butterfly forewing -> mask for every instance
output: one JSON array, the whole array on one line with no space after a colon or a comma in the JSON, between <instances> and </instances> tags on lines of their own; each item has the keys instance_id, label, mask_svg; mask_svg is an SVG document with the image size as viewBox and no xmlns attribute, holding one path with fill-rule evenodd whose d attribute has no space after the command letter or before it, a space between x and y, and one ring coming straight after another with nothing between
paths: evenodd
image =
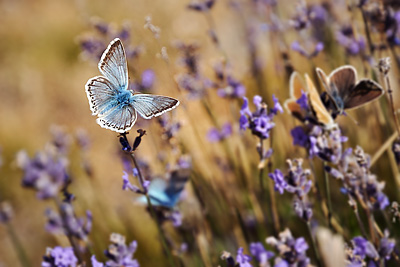
<instances>
[{"instance_id":1,"label":"butterfly forewing","mask_svg":"<svg viewBox=\"0 0 400 267\"><path fill-rule=\"evenodd\" d=\"M103 116L101 116L97 119L97 123L102 127L108 129L121 133L128 131L132 128L136 121L137 115L135 110L132 105L127 105L122 107L121 106L117 106L113 109Z\"/></svg>"},{"instance_id":2,"label":"butterfly forewing","mask_svg":"<svg viewBox=\"0 0 400 267\"><path fill-rule=\"evenodd\" d=\"M179 101L173 98L164 96L145 94L135 94L133 97L133 101L132 105L143 118L148 119L159 116L168 111L175 108L179 105Z\"/></svg>"},{"instance_id":3,"label":"butterfly forewing","mask_svg":"<svg viewBox=\"0 0 400 267\"><path fill-rule=\"evenodd\" d=\"M116 38L109 45L103 54L98 65L100 72L114 84L116 88L120 90L127 89L128 83L128 76L127 63L124 48L120 39Z\"/></svg>"},{"instance_id":4,"label":"butterfly forewing","mask_svg":"<svg viewBox=\"0 0 400 267\"><path fill-rule=\"evenodd\" d=\"M107 108L110 104L110 100L112 100L118 92L114 85L106 78L101 76L90 78L85 86L85 89L88 97L91 111L92 111L92 115L102 114L106 112Z\"/></svg>"},{"instance_id":5,"label":"butterfly forewing","mask_svg":"<svg viewBox=\"0 0 400 267\"><path fill-rule=\"evenodd\" d=\"M331 115L323 104L320 98L320 96L314 85L312 81L309 77L308 75L305 75L306 82L308 90L309 96L309 102L314 112L318 122L329 128L335 125L334 121Z\"/></svg>"},{"instance_id":6,"label":"butterfly forewing","mask_svg":"<svg viewBox=\"0 0 400 267\"><path fill-rule=\"evenodd\" d=\"M368 79L362 79L350 90L348 94L344 99L345 109L351 109L365 104L381 96L385 92L380 85L373 81Z\"/></svg>"},{"instance_id":7,"label":"butterfly forewing","mask_svg":"<svg viewBox=\"0 0 400 267\"><path fill-rule=\"evenodd\" d=\"M337 89L337 93L343 100L345 97L352 88L356 85L357 77L357 73L354 67L352 66L343 66L339 68L338 68L332 72L329 76L328 81L329 79L329 85L326 89L328 93L332 96L336 96L336 92L333 91Z\"/></svg>"}]
</instances>

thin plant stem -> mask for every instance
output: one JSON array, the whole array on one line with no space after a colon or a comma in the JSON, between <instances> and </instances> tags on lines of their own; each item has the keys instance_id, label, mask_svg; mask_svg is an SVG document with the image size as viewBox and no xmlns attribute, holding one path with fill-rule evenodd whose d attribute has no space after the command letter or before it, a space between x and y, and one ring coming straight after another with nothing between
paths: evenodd
<instances>
[{"instance_id":1,"label":"thin plant stem","mask_svg":"<svg viewBox=\"0 0 400 267\"><path fill-rule=\"evenodd\" d=\"M25 250L22 245L19 238L18 238L13 227L10 223L7 223L7 230L12 242L14 248L18 256L18 259L22 267L30 267L31 265L29 261L26 253Z\"/></svg>"},{"instance_id":2,"label":"thin plant stem","mask_svg":"<svg viewBox=\"0 0 400 267\"><path fill-rule=\"evenodd\" d=\"M310 222L306 222L307 226L307 228L312 244L312 248L316 257L317 265L317 266L321 267L322 266L321 261L317 247L317 245L314 237L312 233Z\"/></svg>"},{"instance_id":3,"label":"thin plant stem","mask_svg":"<svg viewBox=\"0 0 400 267\"><path fill-rule=\"evenodd\" d=\"M62 202L58 197L54 197L54 200L55 202L60 215L61 215L62 223L63 223L63 227L66 231L66 235L68 239L68 240L72 247L75 255L78 259L78 263L82 263L83 261L83 259L80 250L76 241L73 237L73 236L68 227L66 227L67 223L67 220L66 215L62 207Z\"/></svg>"},{"instance_id":4,"label":"thin plant stem","mask_svg":"<svg viewBox=\"0 0 400 267\"><path fill-rule=\"evenodd\" d=\"M279 214L278 212L276 202L276 196L275 191L273 187L273 182L270 178L268 181L268 186L271 204L272 213L274 225L274 228L277 234L278 232L279 234L280 230ZM271 157L268 161L268 169L269 173L273 173L273 163ZM272 149L273 143L273 131L271 131L270 134L269 141L270 149Z\"/></svg>"},{"instance_id":5,"label":"thin plant stem","mask_svg":"<svg viewBox=\"0 0 400 267\"><path fill-rule=\"evenodd\" d=\"M176 265L169 247L168 246L166 237L160 222L159 221L155 212L155 210L152 204L149 196L147 190L143 187L144 183L144 179L141 172L135 156L133 152L130 152L131 157L134 164L136 168L138 173L139 181L142 187L142 189L146 198L147 202L151 215L154 219L156 222L157 227L160 237L161 241L164 251L167 255L167 256L170 266L174 267Z\"/></svg>"},{"instance_id":6,"label":"thin plant stem","mask_svg":"<svg viewBox=\"0 0 400 267\"><path fill-rule=\"evenodd\" d=\"M368 48L369 48L370 56L373 56L374 52L374 45L373 47L370 31L368 25L367 19L366 16L364 9L361 6L359 7L361 12L364 26L365 33L367 38Z\"/></svg>"},{"instance_id":7,"label":"thin plant stem","mask_svg":"<svg viewBox=\"0 0 400 267\"><path fill-rule=\"evenodd\" d=\"M326 195L328 210L328 224L330 229L333 230L332 223L332 205L331 200L330 187L329 178L326 171L325 172L326 163L324 160L323 165L324 171L324 175L325 187Z\"/></svg>"},{"instance_id":8,"label":"thin plant stem","mask_svg":"<svg viewBox=\"0 0 400 267\"><path fill-rule=\"evenodd\" d=\"M390 80L386 72L384 75L385 84L390 104L391 110L391 111L395 125L398 135L399 138L400 136L400 128L399 124L395 111L393 97L393 91L391 87Z\"/></svg>"},{"instance_id":9,"label":"thin plant stem","mask_svg":"<svg viewBox=\"0 0 400 267\"><path fill-rule=\"evenodd\" d=\"M365 237L363 238L368 238L368 236L363 223L361 220L358 210L357 205L356 203L353 207L353 210L355 215L360 228L363 236Z\"/></svg>"}]
</instances>

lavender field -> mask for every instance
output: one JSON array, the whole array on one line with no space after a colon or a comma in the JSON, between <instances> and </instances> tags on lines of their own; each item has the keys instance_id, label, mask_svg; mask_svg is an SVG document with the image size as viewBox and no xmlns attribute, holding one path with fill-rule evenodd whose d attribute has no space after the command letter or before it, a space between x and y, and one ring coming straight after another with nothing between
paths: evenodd
<instances>
[{"instance_id":1,"label":"lavender field","mask_svg":"<svg viewBox=\"0 0 400 267\"><path fill-rule=\"evenodd\" d=\"M36 0L2 0L0 4L0 100L0 266L58 266L128 267L145 266L297 267L316 266L400 266L400 124L400 2L395 0L178 0L174 1Z\"/></svg>"}]
</instances>

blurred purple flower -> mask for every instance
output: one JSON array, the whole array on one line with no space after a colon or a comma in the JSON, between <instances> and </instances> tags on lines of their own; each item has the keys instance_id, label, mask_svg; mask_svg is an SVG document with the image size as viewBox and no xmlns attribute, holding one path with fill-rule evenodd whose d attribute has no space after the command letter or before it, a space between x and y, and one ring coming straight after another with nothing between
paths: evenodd
<instances>
[{"instance_id":1,"label":"blurred purple flower","mask_svg":"<svg viewBox=\"0 0 400 267\"><path fill-rule=\"evenodd\" d=\"M337 163L336 168L328 166L324 169L336 178L342 180L343 184L343 192L349 195L350 198L359 199L363 201L367 205L369 209L378 209L383 210L390 204L387 196L382 191L385 185L385 182L379 182L376 176L370 172L370 161L369 156L365 154L361 147L357 147L354 152L350 149L348 149L342 154Z\"/></svg>"},{"instance_id":2,"label":"blurred purple flower","mask_svg":"<svg viewBox=\"0 0 400 267\"><path fill-rule=\"evenodd\" d=\"M258 243L250 243L250 252L255 258L259 263L260 266L267 266L268 260L272 258L274 255L274 253L269 251L265 249L261 242L256 242Z\"/></svg>"},{"instance_id":3,"label":"blurred purple flower","mask_svg":"<svg viewBox=\"0 0 400 267\"><path fill-rule=\"evenodd\" d=\"M41 264L42 267L73 267L77 266L77 264L78 260L74 254L72 247L68 247L64 248L57 246L53 248L47 248L46 254L47 255L43 256L43 260Z\"/></svg>"},{"instance_id":4,"label":"blurred purple flower","mask_svg":"<svg viewBox=\"0 0 400 267\"><path fill-rule=\"evenodd\" d=\"M287 185L287 184L284 177L283 173L278 169L277 169L273 172L275 173L270 173L269 176L274 182L274 187L276 192L277 191L281 194L283 194L285 189L286 189Z\"/></svg>"},{"instance_id":5,"label":"blurred purple flower","mask_svg":"<svg viewBox=\"0 0 400 267\"><path fill-rule=\"evenodd\" d=\"M293 139L293 144L301 146L307 149L309 153L310 157L316 156L320 158L325 161L336 163L339 161L342 155L342 143L347 141L349 139L345 136L342 136L339 128L327 130L319 126L313 126L310 128L309 126L301 127L300 126L294 128L291 132Z\"/></svg>"},{"instance_id":6,"label":"blurred purple flower","mask_svg":"<svg viewBox=\"0 0 400 267\"><path fill-rule=\"evenodd\" d=\"M292 50L297 52L308 59L309 59L316 57L324 48L324 44L321 42L317 42L311 49L311 44L308 45L308 47L310 48L306 49L297 41L293 41L295 42L292 42L291 47ZM312 50L311 51L311 52L308 51Z\"/></svg>"},{"instance_id":7,"label":"blurred purple flower","mask_svg":"<svg viewBox=\"0 0 400 267\"><path fill-rule=\"evenodd\" d=\"M293 139L293 145L296 145L301 146L306 148L309 143L309 138L305 131L304 130L303 126L297 126L291 130L291 134Z\"/></svg>"},{"instance_id":8,"label":"blurred purple flower","mask_svg":"<svg viewBox=\"0 0 400 267\"><path fill-rule=\"evenodd\" d=\"M66 170L67 160L66 158L53 156L47 151L37 153L34 158L30 159L25 151L21 151L17 156L18 165L24 172L22 183L23 187L34 188L37 192L37 197L40 199L46 199L54 197L69 183L69 177Z\"/></svg>"},{"instance_id":9,"label":"blurred purple flower","mask_svg":"<svg viewBox=\"0 0 400 267\"><path fill-rule=\"evenodd\" d=\"M240 267L252 267L251 263L251 258L250 256L243 253L243 247L239 248L237 252L236 261L239 266Z\"/></svg>"},{"instance_id":10,"label":"blurred purple flower","mask_svg":"<svg viewBox=\"0 0 400 267\"><path fill-rule=\"evenodd\" d=\"M96 267L111 266L139 267L139 264L137 260L133 258L137 248L137 242L135 241L131 242L127 247L125 237L119 234L113 233L110 237L111 244L108 248L104 253L109 260L104 264L96 260L94 255L91 257L92 265Z\"/></svg>"},{"instance_id":11,"label":"blurred purple flower","mask_svg":"<svg viewBox=\"0 0 400 267\"><path fill-rule=\"evenodd\" d=\"M162 128L162 138L168 141L171 141L177 134L181 127L181 123L180 122L176 122L171 119L171 117L165 116L160 116L157 121Z\"/></svg>"},{"instance_id":12,"label":"blurred purple flower","mask_svg":"<svg viewBox=\"0 0 400 267\"><path fill-rule=\"evenodd\" d=\"M272 246L277 250L278 254L275 260L275 266L308 266L310 263L310 259L306 255L306 251L309 247L304 238L302 237L295 239L288 228L279 234L279 239L273 237L269 237L266 239L266 243Z\"/></svg>"},{"instance_id":13,"label":"blurred purple flower","mask_svg":"<svg viewBox=\"0 0 400 267\"><path fill-rule=\"evenodd\" d=\"M228 76L227 79L227 86L224 88L219 88L217 92L217 93L220 97L227 98L241 98L245 95L246 91L246 89L243 84L233 78L234 77Z\"/></svg>"},{"instance_id":14,"label":"blurred purple flower","mask_svg":"<svg viewBox=\"0 0 400 267\"><path fill-rule=\"evenodd\" d=\"M363 53L366 47L366 42L364 37L362 36L357 35L358 37L355 36L353 29L351 25L344 25L336 34L336 40L337 40L339 44L345 48L347 54L354 56L354 55L358 55L361 53Z\"/></svg>"},{"instance_id":15,"label":"blurred purple flower","mask_svg":"<svg viewBox=\"0 0 400 267\"><path fill-rule=\"evenodd\" d=\"M140 81L136 81L130 85L130 89L133 91L138 92L147 92L151 90L154 84L156 77L155 72L151 69L147 69L142 72Z\"/></svg>"},{"instance_id":16,"label":"blurred purple flower","mask_svg":"<svg viewBox=\"0 0 400 267\"><path fill-rule=\"evenodd\" d=\"M62 233L70 237L74 237L80 240L87 241L89 233L91 232L93 219L91 211L86 211L86 219L83 217L78 218L75 213L72 205L68 203L62 203L59 208L60 208L61 214L58 213L50 209L46 209L46 214L48 221L46 225L46 230L51 233Z\"/></svg>"},{"instance_id":17,"label":"blurred purple flower","mask_svg":"<svg viewBox=\"0 0 400 267\"><path fill-rule=\"evenodd\" d=\"M395 157L396 162L399 167L400 165L400 139L397 139L393 142L392 147L392 151Z\"/></svg>"},{"instance_id":18,"label":"blurred purple flower","mask_svg":"<svg viewBox=\"0 0 400 267\"><path fill-rule=\"evenodd\" d=\"M220 131L216 128L211 128L208 132L207 137L209 141L209 142L213 143L221 141L228 137L232 134L232 127L230 123L226 123L221 127L221 131Z\"/></svg>"},{"instance_id":19,"label":"blurred purple flower","mask_svg":"<svg viewBox=\"0 0 400 267\"><path fill-rule=\"evenodd\" d=\"M363 259L368 256L370 258L375 259L379 258L379 255L372 243L360 236L352 239L352 240L354 247L354 254L359 256Z\"/></svg>"},{"instance_id":20,"label":"blurred purple flower","mask_svg":"<svg viewBox=\"0 0 400 267\"><path fill-rule=\"evenodd\" d=\"M308 110L309 109L308 100L307 94L303 91L301 93L301 97L295 102L298 103L300 105L301 109L306 110Z\"/></svg>"}]
</instances>

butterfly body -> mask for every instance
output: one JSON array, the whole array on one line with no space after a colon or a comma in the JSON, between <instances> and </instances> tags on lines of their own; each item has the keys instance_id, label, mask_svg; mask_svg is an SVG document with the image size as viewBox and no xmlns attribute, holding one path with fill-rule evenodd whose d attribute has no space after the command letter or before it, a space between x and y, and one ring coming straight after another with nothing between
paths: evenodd
<instances>
[{"instance_id":1,"label":"butterfly body","mask_svg":"<svg viewBox=\"0 0 400 267\"><path fill-rule=\"evenodd\" d=\"M92 114L98 116L97 122L101 127L115 131L120 133L124 133L132 128L136 121L138 112L143 118L148 119L161 115L166 112L179 106L179 101L171 97L146 94L134 94L128 87L129 81L126 57L124 48L120 39L116 38L109 45L103 54L98 65L99 70L103 76L97 76L89 79L85 86L85 88Z\"/></svg>"}]
</instances>

